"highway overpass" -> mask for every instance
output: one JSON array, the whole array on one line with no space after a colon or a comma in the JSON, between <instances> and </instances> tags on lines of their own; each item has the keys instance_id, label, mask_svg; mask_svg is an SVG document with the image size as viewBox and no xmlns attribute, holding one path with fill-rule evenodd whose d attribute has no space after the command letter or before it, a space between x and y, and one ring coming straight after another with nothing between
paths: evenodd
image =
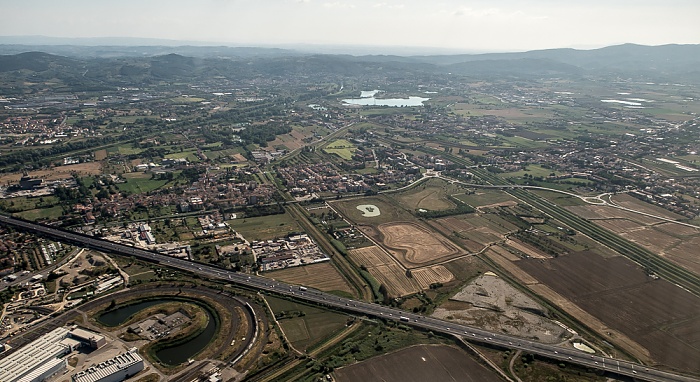
<instances>
[{"instance_id":1,"label":"highway overpass","mask_svg":"<svg viewBox=\"0 0 700 382\"><path fill-rule=\"evenodd\" d=\"M0 224L40 235L56 240L70 243L101 251L145 260L196 274L204 278L223 280L257 290L271 292L361 315L399 322L403 324L435 332L458 336L474 341L504 348L515 349L552 359L567 362L635 378L639 380L665 382L698 382L697 378L652 368L636 363L587 353L579 350L541 343L495 332L412 313L398 309L377 304L340 297L310 288L293 285L262 277L229 271L208 265L196 263L96 238L22 220L0 215Z\"/></svg>"}]
</instances>

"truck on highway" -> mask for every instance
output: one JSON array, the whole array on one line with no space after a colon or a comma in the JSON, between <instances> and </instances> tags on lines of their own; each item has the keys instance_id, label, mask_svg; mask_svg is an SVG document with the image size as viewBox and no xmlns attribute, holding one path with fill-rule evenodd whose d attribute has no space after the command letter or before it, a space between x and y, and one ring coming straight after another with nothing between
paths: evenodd
<instances>
[{"instance_id":1,"label":"truck on highway","mask_svg":"<svg viewBox=\"0 0 700 382\"><path fill-rule=\"evenodd\" d=\"M408 322L410 321L408 317L400 316L400 321L404 322Z\"/></svg>"},{"instance_id":2,"label":"truck on highway","mask_svg":"<svg viewBox=\"0 0 700 382\"><path fill-rule=\"evenodd\" d=\"M299 286L299 290L302 291L307 291L308 289L308 288L303 286Z\"/></svg>"}]
</instances>

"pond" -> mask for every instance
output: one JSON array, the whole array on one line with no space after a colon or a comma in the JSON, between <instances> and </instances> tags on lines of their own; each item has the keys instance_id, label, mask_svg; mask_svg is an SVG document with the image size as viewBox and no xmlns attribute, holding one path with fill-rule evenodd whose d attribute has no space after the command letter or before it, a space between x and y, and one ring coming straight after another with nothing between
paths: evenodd
<instances>
[{"instance_id":1,"label":"pond","mask_svg":"<svg viewBox=\"0 0 700 382\"><path fill-rule=\"evenodd\" d=\"M431 98L428 98L411 96L407 98L385 98L387 99L371 97L345 99L341 100L345 103L350 105L373 106L407 107L410 106L423 106L423 102L427 101Z\"/></svg>"},{"instance_id":2,"label":"pond","mask_svg":"<svg viewBox=\"0 0 700 382\"><path fill-rule=\"evenodd\" d=\"M380 212L379 208L374 205L358 205L356 208L362 212L362 216L365 217L373 217L380 216L381 212Z\"/></svg>"},{"instance_id":3,"label":"pond","mask_svg":"<svg viewBox=\"0 0 700 382\"><path fill-rule=\"evenodd\" d=\"M205 307L200 304L197 304L207 313L208 323L204 330L196 336L182 343L167 346L156 351L155 355L164 365L174 366L183 363L203 350L210 342L213 338L217 330L217 321L211 312ZM165 303L176 302L182 303L184 300L174 299L161 299L157 300L147 300L124 306L111 310L100 315L97 319L102 324L112 327L120 325L127 321L131 317L141 311L152 306Z\"/></svg>"}]
</instances>

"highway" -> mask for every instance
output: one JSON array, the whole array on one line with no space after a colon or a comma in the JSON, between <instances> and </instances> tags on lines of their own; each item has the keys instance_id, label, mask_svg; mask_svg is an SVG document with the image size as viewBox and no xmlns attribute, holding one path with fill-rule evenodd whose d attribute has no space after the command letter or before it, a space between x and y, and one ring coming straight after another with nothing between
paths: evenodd
<instances>
[{"instance_id":1,"label":"highway","mask_svg":"<svg viewBox=\"0 0 700 382\"><path fill-rule=\"evenodd\" d=\"M56 240L70 243L105 252L134 257L196 274L204 278L223 280L257 290L271 292L361 315L395 321L407 325L450 335L461 336L473 341L511 349L516 349L551 359L558 360L628 376L647 381L674 381L683 382L700 381L696 378L664 371L628 361L594 355L581 351L537 342L516 337L407 312L398 309L377 304L349 299L322 292L315 289L292 285L262 277L234 272L203 264L195 263L116 243L0 215L0 224L39 234Z\"/></svg>"}]
</instances>

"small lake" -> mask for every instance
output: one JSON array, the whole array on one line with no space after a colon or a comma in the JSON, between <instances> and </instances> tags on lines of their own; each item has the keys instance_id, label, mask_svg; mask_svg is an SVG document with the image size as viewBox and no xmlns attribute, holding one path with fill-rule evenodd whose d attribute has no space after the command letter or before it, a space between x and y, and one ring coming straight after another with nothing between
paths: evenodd
<instances>
[{"instance_id":1,"label":"small lake","mask_svg":"<svg viewBox=\"0 0 700 382\"><path fill-rule=\"evenodd\" d=\"M217 323L215 318L208 309L200 305L201 308L206 312L208 319L207 325L203 331L195 337L183 343L158 350L155 355L161 362L167 365L174 366L183 363L203 350L210 342L213 338L217 329ZM127 321L130 317L147 308L160 304L172 302L183 302L182 300L168 299L161 299L157 300L148 300L117 308L104 313L97 318L100 323L112 327L120 325Z\"/></svg>"},{"instance_id":2,"label":"small lake","mask_svg":"<svg viewBox=\"0 0 700 382\"><path fill-rule=\"evenodd\" d=\"M173 301L171 300L148 300L128 305L111 310L100 315L97 319L100 323L110 327L114 327L120 325L129 319L133 315L141 311L142 310L152 306Z\"/></svg>"},{"instance_id":3,"label":"small lake","mask_svg":"<svg viewBox=\"0 0 700 382\"><path fill-rule=\"evenodd\" d=\"M345 104L365 106L381 106L398 107L419 106L423 106L423 102L428 101L430 98L411 96L408 98L396 98L378 99L372 96L371 97L344 99L342 100Z\"/></svg>"},{"instance_id":4,"label":"small lake","mask_svg":"<svg viewBox=\"0 0 700 382\"><path fill-rule=\"evenodd\" d=\"M356 208L362 212L362 216L365 217L373 217L380 216L380 212L379 208L374 205L358 205Z\"/></svg>"},{"instance_id":5,"label":"small lake","mask_svg":"<svg viewBox=\"0 0 700 382\"><path fill-rule=\"evenodd\" d=\"M208 323L204 330L194 338L179 345L174 346L161 349L155 353L156 357L165 364L170 365L177 365L185 362L204 349L210 342L216 333L217 325L216 320L207 308L203 308L208 317Z\"/></svg>"}]
</instances>

